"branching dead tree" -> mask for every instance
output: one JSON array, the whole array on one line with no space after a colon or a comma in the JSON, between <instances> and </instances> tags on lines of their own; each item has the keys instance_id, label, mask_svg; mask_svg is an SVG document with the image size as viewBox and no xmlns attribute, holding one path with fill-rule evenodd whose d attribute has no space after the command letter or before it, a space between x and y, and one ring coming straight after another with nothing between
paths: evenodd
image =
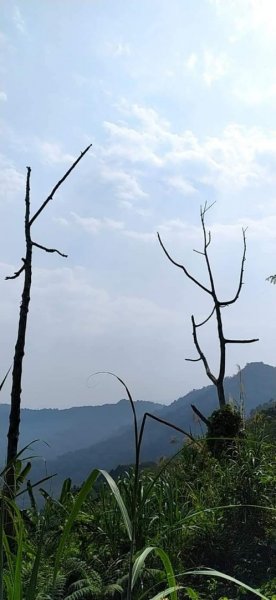
<instances>
[{"instance_id":1,"label":"branching dead tree","mask_svg":"<svg viewBox=\"0 0 276 600\"><path fill-rule=\"evenodd\" d=\"M204 206L200 210L201 223L203 234L203 251L193 250L197 253L203 256L206 264L209 280L209 287L205 286L197 279L191 275L184 265L177 262L171 257L164 245L159 233L157 234L159 242L165 254L171 263L182 270L188 279L192 281L211 298L213 305L211 312L207 318L201 322L196 323L194 315L191 316L193 341L199 357L193 359L187 358L186 360L192 362L202 361L207 375L216 388L219 404L222 409L226 404L224 385L226 362L226 346L229 344L245 344L257 342L259 338L249 339L232 339L225 337L223 328L222 315L222 309L235 303L238 299L242 288L245 262L246 258L246 230L242 229L243 245L243 252L240 271L239 281L236 293L233 298L226 300L220 300L217 294L212 270L209 258L208 250L211 243L211 231L206 232L205 217L207 212L214 204L208 206L206 202ZM211 370L206 355L203 351L199 342L198 335L198 329L205 325L211 319L214 314L216 316L217 330L220 356L219 359L219 372L216 377Z\"/></svg>"},{"instance_id":2,"label":"branching dead tree","mask_svg":"<svg viewBox=\"0 0 276 600\"><path fill-rule=\"evenodd\" d=\"M15 471L15 462L18 451L21 400L22 370L25 347L26 334L32 279L32 253L34 247L49 253L56 253L63 257L67 257L67 255L54 248L50 248L33 241L31 233L33 224L52 199L60 187L91 147L90 144L80 155L54 187L46 199L32 217L30 215L30 188L31 168L27 166L27 171L25 201L25 239L26 251L25 256L22 260L23 264L12 276L7 276L6 279L16 279L24 272L24 280L19 317L18 330L13 363L12 377L11 404L9 420L7 455L7 467L5 479L5 487L7 495L12 499L15 495L16 490Z\"/></svg>"}]
</instances>

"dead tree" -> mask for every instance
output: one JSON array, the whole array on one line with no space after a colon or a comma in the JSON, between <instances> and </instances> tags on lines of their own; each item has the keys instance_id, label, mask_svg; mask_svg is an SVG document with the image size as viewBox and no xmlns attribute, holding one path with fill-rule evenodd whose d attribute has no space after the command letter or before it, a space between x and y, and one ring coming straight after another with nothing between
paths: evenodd
<instances>
[{"instance_id":1,"label":"dead tree","mask_svg":"<svg viewBox=\"0 0 276 600\"><path fill-rule=\"evenodd\" d=\"M206 264L209 280L209 287L205 286L197 279L190 274L184 265L177 262L172 258L166 249L158 232L158 239L163 250L170 262L182 270L187 277L192 281L211 298L213 305L211 312L207 318L201 322L196 323L194 315L191 316L193 340L198 354L198 358L185 360L192 362L202 361L207 375L216 388L220 408L224 407L226 403L224 384L226 361L226 346L229 344L244 344L256 342L259 338L249 339L232 339L225 337L223 328L222 313L222 309L235 303L239 297L243 283L244 268L246 256L246 230L242 229L243 245L243 252L238 287L235 296L229 300L220 300L217 294L212 270L209 258L208 251L211 241L211 231L206 232L205 220L205 216L207 212L213 205L208 206L206 202L203 208L201 206L200 213L203 236L203 251L193 250L197 253L203 256ZM198 329L203 326L211 319L214 314L216 317L216 323L220 354L219 361L219 371L217 376L214 375L209 366L207 358L200 345L198 337Z\"/></svg>"},{"instance_id":2,"label":"dead tree","mask_svg":"<svg viewBox=\"0 0 276 600\"><path fill-rule=\"evenodd\" d=\"M22 368L25 349L26 334L32 279L32 253L34 247L49 253L56 253L63 257L67 257L67 255L54 248L49 248L32 240L32 227L35 221L53 198L56 192L88 151L92 145L89 145L80 155L54 187L46 199L32 217L30 215L30 186L31 168L27 166L27 171L25 201L25 241L26 251L22 266L11 276L6 277L6 279L16 279L24 272L24 280L19 317L18 330L13 363L12 377L11 404L9 420L7 455L7 466L5 478L5 487L7 495L12 499L15 495L16 488L15 473L15 462L18 452L18 447L21 405Z\"/></svg>"}]
</instances>

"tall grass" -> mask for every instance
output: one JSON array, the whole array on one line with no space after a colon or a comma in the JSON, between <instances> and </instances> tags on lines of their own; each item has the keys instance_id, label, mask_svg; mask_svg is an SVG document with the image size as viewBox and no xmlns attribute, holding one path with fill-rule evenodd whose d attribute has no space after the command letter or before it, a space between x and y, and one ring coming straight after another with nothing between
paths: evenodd
<instances>
[{"instance_id":1,"label":"tall grass","mask_svg":"<svg viewBox=\"0 0 276 600\"><path fill-rule=\"evenodd\" d=\"M268 454L263 452L264 444L255 437L242 441L238 454L227 462L228 470L209 454L203 441L190 439L190 445L185 445L174 461L163 462L158 469L141 471L140 453L146 419L152 416L146 414L139 425L132 397L124 382L118 378L126 390L133 413L136 456L134 469L116 483L107 472L97 469L93 470L76 495L71 493L70 481L65 482L58 502L41 489L45 499L45 506L43 512L38 512L30 483L26 486L31 498L31 509L22 512L15 504L11 504L15 535L15 550L9 545L3 526L3 510L1 510L0 537L0 600L26 600L64 598L77 600L92 592L100 561L98 554L103 556L101 570L104 575L110 568L110 578L103 593L121 595L128 600L157 600L167 597L176 600L180 597L196 600L198 593L194 588L196 577L206 578L208 590L213 578L224 581L226 589L230 584L266 600L266 596L232 573L225 573L216 568L196 568L192 561L200 554L202 541L215 539L223 523L227 523L226 515L231 513L230 521L251 517L253 511L275 511L269 471ZM69 559L78 556L77 525L81 527L87 520L93 536L90 545L85 546L91 560L91 566L87 565L87 574L70 586L71 592L65 591L66 581L64 570ZM18 485L22 486L29 471L21 464L18 473ZM245 484L244 500L252 499L252 503L242 502L238 485L241 475ZM256 484L262 477L263 481L263 497L259 498L260 490ZM105 540L106 552L98 548ZM176 427L160 419L161 424ZM50 576L46 574L46 568L50 568ZM200 583L200 594L205 585ZM83 567L79 567L79 572L83 574ZM2 507L6 499L2 497ZM223 497L227 502L219 502ZM259 508L256 501L261 500Z\"/></svg>"}]
</instances>

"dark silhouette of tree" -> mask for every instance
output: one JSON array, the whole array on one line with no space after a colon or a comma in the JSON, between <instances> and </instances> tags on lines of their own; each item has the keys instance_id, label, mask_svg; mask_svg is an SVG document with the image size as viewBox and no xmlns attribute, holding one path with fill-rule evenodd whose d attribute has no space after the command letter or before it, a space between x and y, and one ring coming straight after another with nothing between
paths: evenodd
<instances>
[{"instance_id":1,"label":"dark silhouette of tree","mask_svg":"<svg viewBox=\"0 0 276 600\"><path fill-rule=\"evenodd\" d=\"M203 234L203 251L193 250L197 253L203 256L206 264L209 280L209 287L204 285L192 275L188 271L184 265L177 262L170 256L162 241L159 233L157 234L159 242L165 254L172 264L181 269L187 277L197 285L202 290L209 295L213 302L213 307L208 317L201 322L197 323L193 314L191 317L193 341L198 354L198 358L185 360L193 362L202 361L207 375L216 388L219 404L222 409L226 404L224 385L226 362L226 346L229 344L244 344L256 342L259 338L249 339L232 339L225 337L224 333L222 317L222 309L235 303L238 299L242 288L243 282L244 268L246 256L246 230L242 229L243 245L243 252L239 280L236 293L233 298L226 300L220 300L217 294L212 270L208 253L208 249L211 243L211 231L206 232L205 220L205 216L207 212L214 204L208 206L206 202L203 208L201 206L200 213L201 223ZM203 351L199 342L198 335L198 329L205 325L211 319L214 314L216 317L216 324L220 355L219 360L219 372L216 377L211 370L206 355Z\"/></svg>"},{"instance_id":2,"label":"dark silhouette of tree","mask_svg":"<svg viewBox=\"0 0 276 600\"><path fill-rule=\"evenodd\" d=\"M60 187L91 147L90 144L80 155L54 187L46 199L32 217L30 215L30 188L31 168L27 166L27 171L25 201L25 239L26 251L21 268L11 276L6 277L6 279L16 279L24 272L24 281L19 314L18 332L15 347L12 375L11 404L9 420L7 455L7 465L5 477L5 487L6 493L10 498L14 498L16 492L15 469L15 462L18 452L21 401L22 369L25 350L26 333L32 281L32 255L34 247L49 253L56 253L63 257L67 257L67 255L54 248L49 248L34 241L31 234L33 224L52 199Z\"/></svg>"}]
</instances>

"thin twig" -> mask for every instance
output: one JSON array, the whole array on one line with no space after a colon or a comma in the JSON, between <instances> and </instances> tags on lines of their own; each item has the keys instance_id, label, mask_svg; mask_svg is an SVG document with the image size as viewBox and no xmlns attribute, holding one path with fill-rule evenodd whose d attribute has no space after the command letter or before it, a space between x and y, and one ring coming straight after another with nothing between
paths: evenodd
<instances>
[{"instance_id":1,"label":"thin twig","mask_svg":"<svg viewBox=\"0 0 276 600\"><path fill-rule=\"evenodd\" d=\"M143 437L144 429L146 421L147 416L148 417L177 431L186 436L194 442L196 441L194 437L190 434L181 428L165 420L150 413L146 412L147 413L144 413L140 429L139 436L139 449L140 451L141 444Z\"/></svg>"},{"instance_id":2,"label":"thin twig","mask_svg":"<svg viewBox=\"0 0 276 600\"><path fill-rule=\"evenodd\" d=\"M243 229L242 228L243 242L243 252L241 264L240 275L238 287L236 294L233 299L229 300L230 301L219 302L220 306L227 306L236 302L240 294L243 283L244 268L246 257L246 248L247 250L246 241L246 232L247 228Z\"/></svg>"},{"instance_id":3,"label":"thin twig","mask_svg":"<svg viewBox=\"0 0 276 600\"><path fill-rule=\"evenodd\" d=\"M25 269L25 260L26 259L22 258L23 264L21 268L17 271L13 273L15 274L12 276L7 276L6 275L5 280L10 280L15 279L20 276L20 275Z\"/></svg>"},{"instance_id":4,"label":"thin twig","mask_svg":"<svg viewBox=\"0 0 276 600\"><path fill-rule=\"evenodd\" d=\"M252 339L224 339L224 342L227 344L246 344L253 343L259 341L259 338L256 338Z\"/></svg>"},{"instance_id":5,"label":"thin twig","mask_svg":"<svg viewBox=\"0 0 276 600\"><path fill-rule=\"evenodd\" d=\"M35 242L32 242L33 246L35 246L42 250L46 251L48 253L56 253L60 255L62 257L67 258L68 256L68 255L63 253L56 249L52 248L48 248L42 245Z\"/></svg>"},{"instance_id":6,"label":"thin twig","mask_svg":"<svg viewBox=\"0 0 276 600\"><path fill-rule=\"evenodd\" d=\"M179 268L182 269L186 276L202 289L209 294L213 293L212 292L191 275L187 270L183 264L178 263L170 256L163 243L159 233L157 232L158 239L161 246L165 254L172 264L173 264Z\"/></svg>"},{"instance_id":7,"label":"thin twig","mask_svg":"<svg viewBox=\"0 0 276 600\"><path fill-rule=\"evenodd\" d=\"M214 384L215 385L217 385L217 380L215 376L213 375L211 371L207 360L200 346L198 341L194 317L192 314L191 321L192 319L193 335L194 343L197 350L200 358L203 362L205 369L206 373L209 378Z\"/></svg>"},{"instance_id":8,"label":"thin twig","mask_svg":"<svg viewBox=\"0 0 276 600\"><path fill-rule=\"evenodd\" d=\"M82 151L80 155L71 166L64 175L58 182L54 187L46 199L42 204L40 207L30 220L29 224L30 228L34 222L44 209L46 207L50 200L52 200L56 192L63 183L67 178L71 172L72 172L83 157L89 150L92 146L92 144L91 144L83 151Z\"/></svg>"},{"instance_id":9,"label":"thin twig","mask_svg":"<svg viewBox=\"0 0 276 600\"><path fill-rule=\"evenodd\" d=\"M196 328L203 326L205 324L210 320L214 313L216 309L216 307L215 305L210 314L205 320L198 324L195 324Z\"/></svg>"},{"instance_id":10,"label":"thin twig","mask_svg":"<svg viewBox=\"0 0 276 600\"><path fill-rule=\"evenodd\" d=\"M202 358L200 357L196 359L186 358L185 357L185 361L190 362L198 362L202 360Z\"/></svg>"}]
</instances>

